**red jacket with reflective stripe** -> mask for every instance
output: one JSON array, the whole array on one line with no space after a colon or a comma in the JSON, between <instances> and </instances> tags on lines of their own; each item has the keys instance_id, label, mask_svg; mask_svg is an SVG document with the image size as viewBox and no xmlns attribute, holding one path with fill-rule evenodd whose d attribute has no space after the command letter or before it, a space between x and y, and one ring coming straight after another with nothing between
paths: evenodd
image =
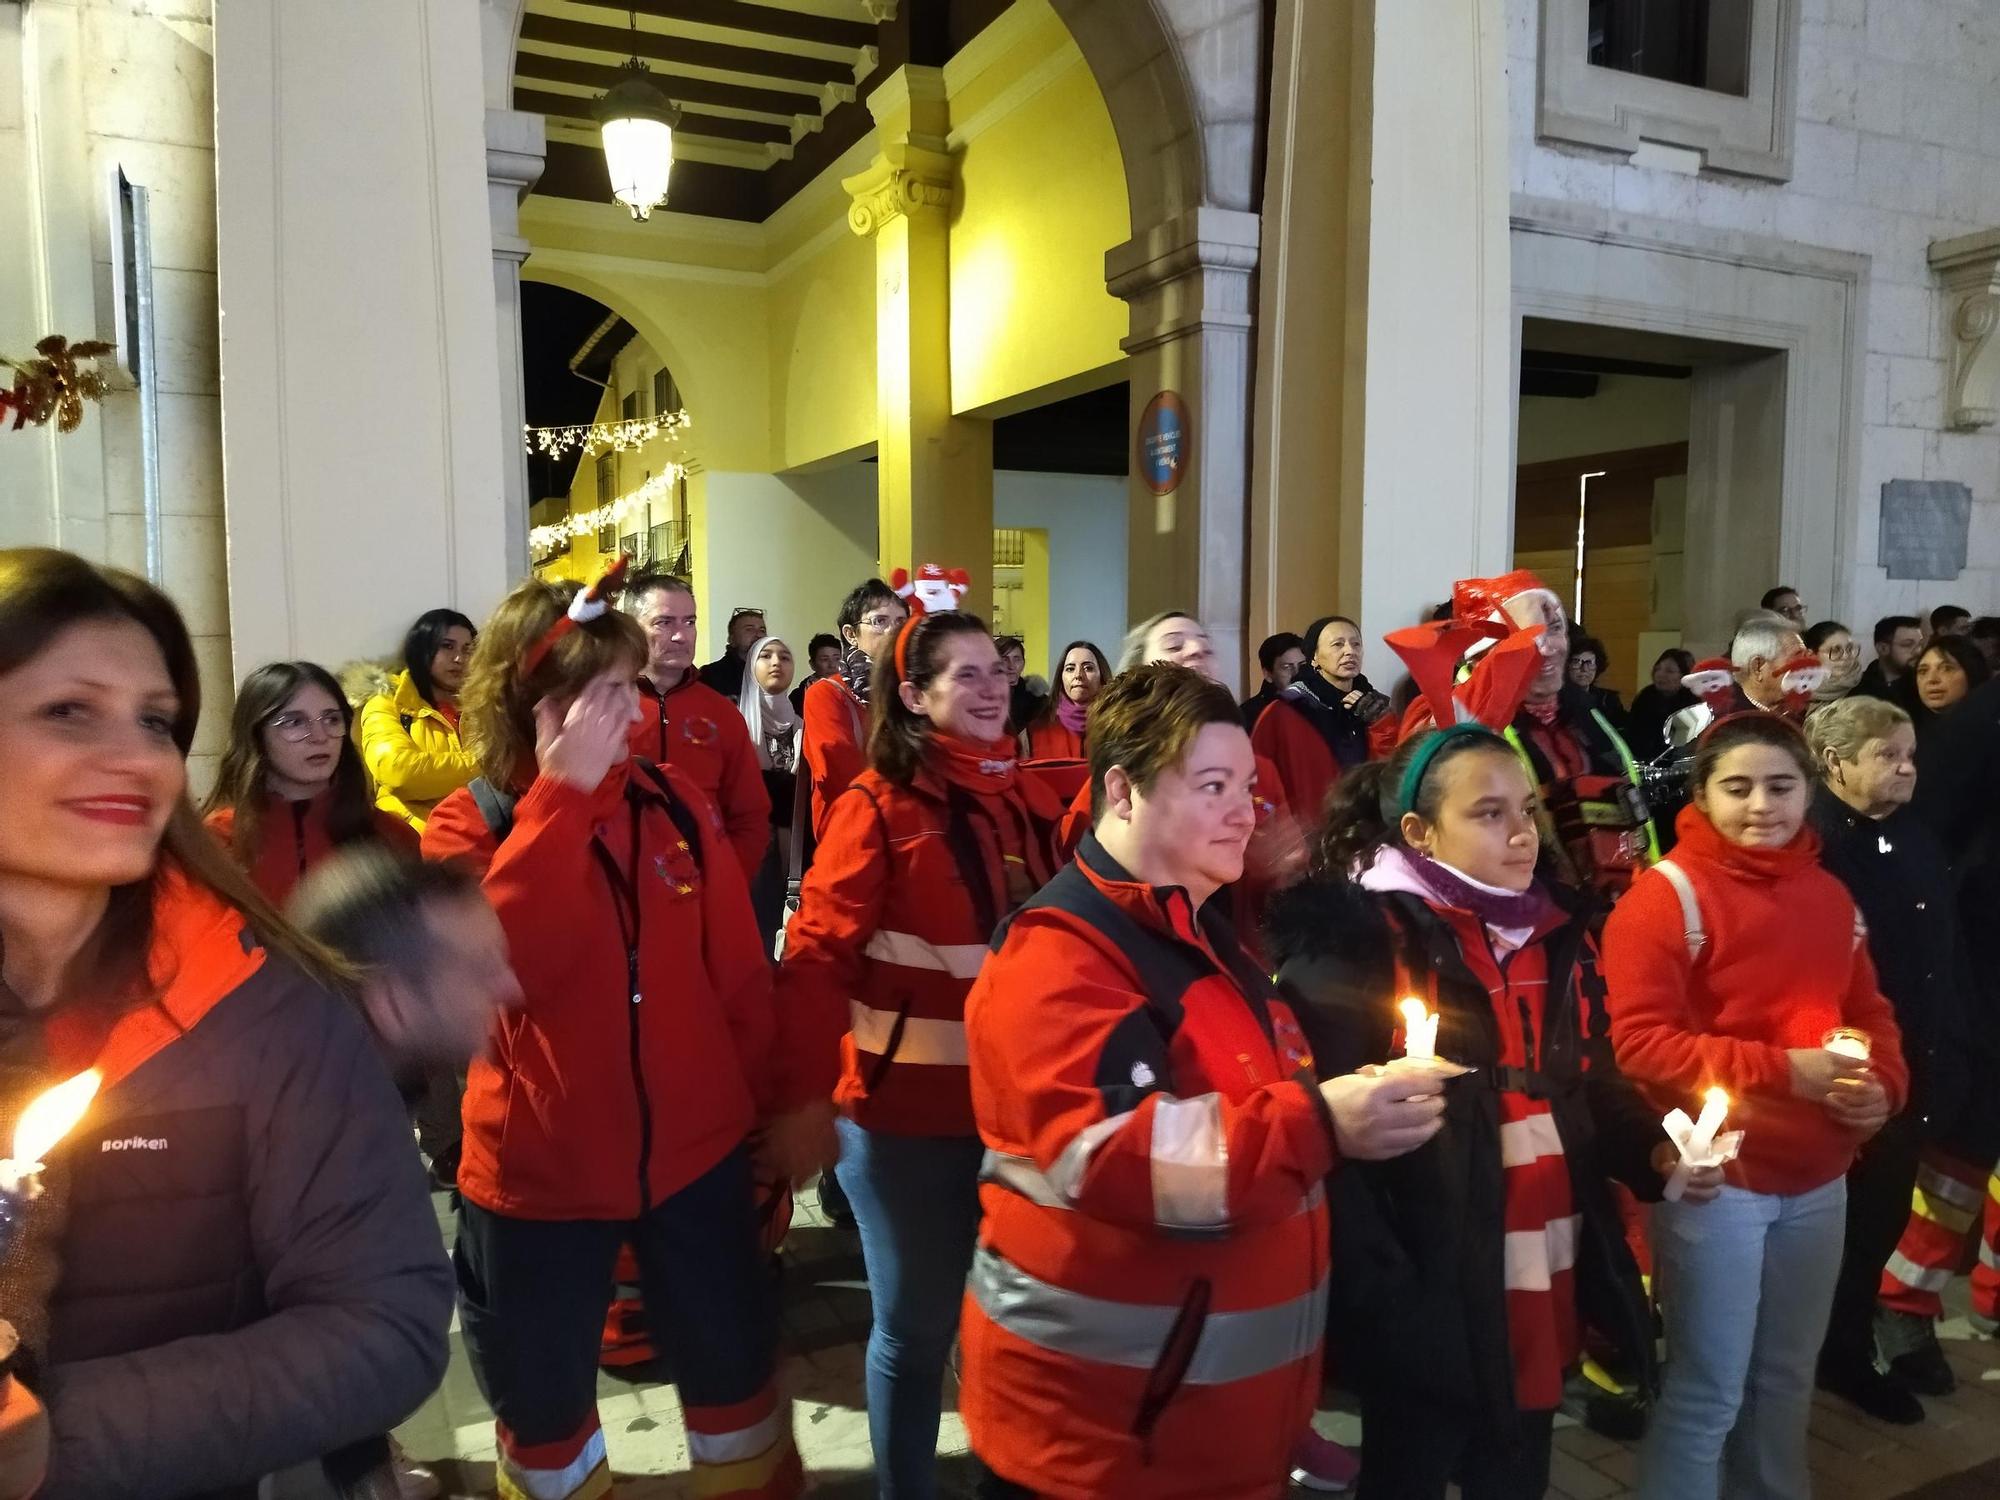
<instances>
[{"instance_id":1,"label":"red jacket with reflective stripe","mask_svg":"<svg viewBox=\"0 0 2000 1500\"><path fill-rule=\"evenodd\" d=\"M733 852L710 803L676 767L663 768L675 793L701 819L702 849L698 867L664 801L645 778L639 778L639 1004L633 1003L618 895L593 846L601 844L622 875L633 868L632 819L625 791L635 772L626 761L592 793L541 777L519 798L509 836L497 846L468 790L440 802L426 826L422 848L429 859L461 859L483 874L484 892L501 920L525 1002L498 1022L492 1054L469 1067L459 1185L466 1197L489 1211L530 1219L631 1219L702 1175L745 1139L760 1113L804 1101L786 1093L786 1046L776 1036L768 960Z\"/></svg>"},{"instance_id":2,"label":"red jacket with reflective stripe","mask_svg":"<svg viewBox=\"0 0 2000 1500\"><path fill-rule=\"evenodd\" d=\"M1319 1393L1328 1232L1321 1183L1336 1161L1332 1130L1297 1023L1219 921L1198 922L1183 892L1134 884L1091 836L1072 865L1016 918L966 1001L973 1101L986 1156L981 1246L961 1318L961 1407L975 1452L1001 1476L1046 1497L1274 1497ZM1147 994L1150 937L1192 978L1177 996ZM1122 947L1087 907L1095 891L1146 934Z\"/></svg>"},{"instance_id":3,"label":"red jacket with reflective stripe","mask_svg":"<svg viewBox=\"0 0 2000 1500\"><path fill-rule=\"evenodd\" d=\"M700 681L692 668L680 682L660 694L644 676L639 679L642 717L631 727L630 743L633 754L681 770L702 792L721 816L745 879L754 879L770 842L771 804L748 728L737 705Z\"/></svg>"},{"instance_id":4,"label":"red jacket with reflective stripe","mask_svg":"<svg viewBox=\"0 0 2000 1500\"><path fill-rule=\"evenodd\" d=\"M1000 849L983 817L962 814L957 831L944 784L927 770L903 788L869 769L835 800L788 932L778 987L779 1011L815 1035L816 1078L856 1122L869 1129L902 1135L972 1135L974 1130L965 1069L963 997L986 957L994 930L1011 909ZM1035 781L1018 774L1013 795L1040 830L1047 867L1055 868L1054 832L1061 808Z\"/></svg>"}]
</instances>

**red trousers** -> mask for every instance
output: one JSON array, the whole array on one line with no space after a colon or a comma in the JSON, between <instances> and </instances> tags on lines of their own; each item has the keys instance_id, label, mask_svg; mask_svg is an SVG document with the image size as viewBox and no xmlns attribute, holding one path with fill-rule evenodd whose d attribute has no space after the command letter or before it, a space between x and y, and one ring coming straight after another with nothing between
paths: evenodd
<instances>
[{"instance_id":1,"label":"red trousers","mask_svg":"<svg viewBox=\"0 0 2000 1500\"><path fill-rule=\"evenodd\" d=\"M1966 1237L1977 1226L1980 1230L1978 1260L1971 1273L1972 1312L1985 1319L2000 1319L2000 1174L1930 1147L1923 1154L1912 1202L1912 1212L1899 1245L1883 1270L1878 1299L1883 1307L1933 1318L1941 1314L1941 1292L1963 1262Z\"/></svg>"}]
</instances>

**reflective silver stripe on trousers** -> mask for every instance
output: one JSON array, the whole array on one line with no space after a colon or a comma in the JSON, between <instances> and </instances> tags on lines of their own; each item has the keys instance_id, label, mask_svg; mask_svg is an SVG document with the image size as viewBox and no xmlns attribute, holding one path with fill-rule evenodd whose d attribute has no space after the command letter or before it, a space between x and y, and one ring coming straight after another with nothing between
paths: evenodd
<instances>
[{"instance_id":1,"label":"reflective silver stripe on trousers","mask_svg":"<svg viewBox=\"0 0 2000 1500\"><path fill-rule=\"evenodd\" d=\"M1059 1194L1031 1159L988 1149L983 1158L980 1179L1007 1189L1042 1207L1071 1211L1074 1205ZM1325 1201L1324 1183L1316 1182L1300 1200L1298 1212L1307 1213L1318 1209Z\"/></svg>"},{"instance_id":2,"label":"reflective silver stripe on trousers","mask_svg":"<svg viewBox=\"0 0 2000 1500\"><path fill-rule=\"evenodd\" d=\"M983 1247L977 1251L967 1286L987 1318L1018 1338L1063 1356L1131 1369L1149 1370L1157 1363L1179 1311L1176 1307L1117 1302L1065 1290L1031 1276ZM1208 1315L1185 1377L1190 1385L1223 1385L1269 1373L1308 1357L1320 1344L1326 1319L1327 1283L1325 1276L1309 1293L1273 1306Z\"/></svg>"}]
</instances>

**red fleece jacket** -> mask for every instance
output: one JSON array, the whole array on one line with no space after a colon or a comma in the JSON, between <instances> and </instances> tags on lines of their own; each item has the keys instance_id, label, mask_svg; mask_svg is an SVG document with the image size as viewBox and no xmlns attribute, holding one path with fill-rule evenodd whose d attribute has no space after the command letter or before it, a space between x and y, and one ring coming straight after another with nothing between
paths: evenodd
<instances>
[{"instance_id":1,"label":"red fleece jacket","mask_svg":"<svg viewBox=\"0 0 2000 1500\"><path fill-rule=\"evenodd\" d=\"M1762 1193L1797 1194L1823 1185L1848 1170L1861 1141L1820 1106L1793 1096L1788 1049L1817 1047L1831 1027L1854 1026L1871 1037L1873 1068L1899 1110L1907 1097L1908 1074L1892 1009L1879 988L1855 906L1845 887L1818 863L1819 837L1808 827L1781 849L1746 849L1727 843L1700 810L1690 805L1677 820L1679 841L1671 857L1694 885L1706 941L1698 957L1689 956L1683 909L1668 876L1644 871L1612 912L1602 948L1618 1067L1664 1112L1676 1105L1696 1115L1705 1089L1719 1084L1733 1097L1728 1126L1746 1131L1740 1157L1725 1173L1731 1184Z\"/></svg>"}]
</instances>

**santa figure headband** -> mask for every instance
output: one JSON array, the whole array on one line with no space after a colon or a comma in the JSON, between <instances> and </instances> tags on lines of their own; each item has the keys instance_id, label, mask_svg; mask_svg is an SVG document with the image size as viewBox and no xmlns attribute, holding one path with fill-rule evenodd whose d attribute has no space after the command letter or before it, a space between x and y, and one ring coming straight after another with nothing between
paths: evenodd
<instances>
[{"instance_id":1,"label":"santa figure headband","mask_svg":"<svg viewBox=\"0 0 2000 1500\"><path fill-rule=\"evenodd\" d=\"M965 569L947 569L935 562L919 566L914 579L906 569L896 568L890 580L893 591L906 605L909 614L898 635L894 650L894 661L899 679L908 679L907 658L908 644L919 620L929 613L954 610L970 588L970 575Z\"/></svg>"},{"instance_id":2,"label":"santa figure headband","mask_svg":"<svg viewBox=\"0 0 2000 1500\"><path fill-rule=\"evenodd\" d=\"M559 616L523 655L519 672L524 679L533 675L559 642L578 627L601 618L607 613L616 594L623 587L630 564L629 556L622 555L587 589L579 592L571 601L565 614Z\"/></svg>"}]
</instances>

